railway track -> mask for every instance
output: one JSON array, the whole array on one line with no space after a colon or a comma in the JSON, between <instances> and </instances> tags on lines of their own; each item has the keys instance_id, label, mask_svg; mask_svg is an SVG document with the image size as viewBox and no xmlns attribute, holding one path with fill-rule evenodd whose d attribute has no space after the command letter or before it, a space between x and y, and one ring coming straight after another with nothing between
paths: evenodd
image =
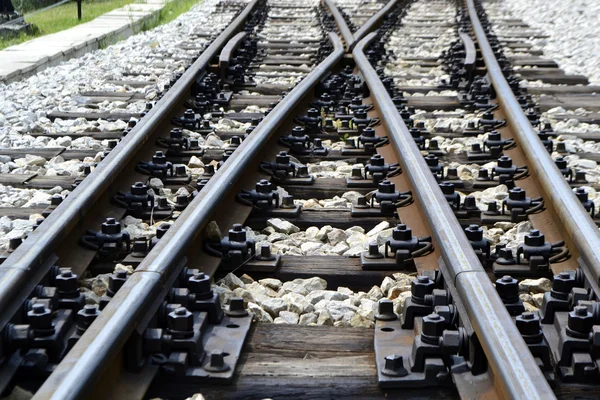
<instances>
[{"instance_id":1,"label":"railway track","mask_svg":"<svg viewBox=\"0 0 600 400\"><path fill-rule=\"evenodd\" d=\"M494 2L455 1L313 2L300 5L285 0L219 3L232 23L205 40L202 52L137 121L124 130L63 200L50 207L3 209L10 220L33 219L37 225L25 240L14 239L0 266L0 322L3 332L0 384L6 396L17 390L31 391L35 399L114 398L186 398L198 392L209 398L463 397L536 398L597 397L600 253L595 204L585 197L595 187L566 155L569 149L553 127L561 118L546 112L556 104L594 104L593 88L575 85L585 78L567 75L527 44L531 34L520 20L495 20ZM552 85L520 87L520 79L534 78ZM580 115L592 122L594 113Z\"/></svg>"}]
</instances>

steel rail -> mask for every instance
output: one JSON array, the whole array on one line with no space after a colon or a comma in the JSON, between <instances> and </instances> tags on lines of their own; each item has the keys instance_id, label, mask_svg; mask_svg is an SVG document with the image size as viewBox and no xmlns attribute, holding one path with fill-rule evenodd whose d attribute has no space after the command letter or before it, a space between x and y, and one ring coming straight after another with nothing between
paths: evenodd
<instances>
[{"instance_id":1,"label":"steel rail","mask_svg":"<svg viewBox=\"0 0 600 400\"><path fill-rule=\"evenodd\" d=\"M142 145L147 142L156 129L188 95L198 73L207 67L211 60L229 40L237 32L242 28L245 21L260 0L252 0L226 29L221 33L176 82L173 86L119 143L98 166L65 199L46 219L0 266L0 330L6 325L31 292L37 283L32 277L46 275L43 266L47 269L52 266L45 263L59 244L77 225L94 204L113 184L120 171L133 159Z\"/></svg>"},{"instance_id":2,"label":"steel rail","mask_svg":"<svg viewBox=\"0 0 600 400\"><path fill-rule=\"evenodd\" d=\"M502 395L507 398L526 399L550 399L555 397L552 391L493 286L443 194L385 88L364 54L364 50L376 37L376 33L371 33L355 46L353 53L354 59L362 74L388 133L390 141L406 174L410 181L416 198L421 202L429 226L434 227L433 237L443 260L451 276L444 277L454 282L469 319L485 353L495 379L495 384Z\"/></svg>"},{"instance_id":3,"label":"steel rail","mask_svg":"<svg viewBox=\"0 0 600 400\"><path fill-rule=\"evenodd\" d=\"M120 289L95 321L87 330L35 395L34 399L51 399L62 400L82 398L100 375L101 371L124 344L144 316L144 312L154 301L156 296L162 289L170 274L185 255L188 248L211 219L211 215L231 189L244 171L261 151L268 140L289 114L333 67L341 61L344 54L343 46L338 36L330 32L329 37L334 46L333 52L301 81L264 119L209 181L203 189L183 212Z\"/></svg>"},{"instance_id":4,"label":"steel rail","mask_svg":"<svg viewBox=\"0 0 600 400\"><path fill-rule=\"evenodd\" d=\"M375 14L353 34L354 38L353 43L349 47L351 49L370 32L373 31L376 25L380 24L381 20L398 4L398 0L391 0L382 8Z\"/></svg>"},{"instance_id":5,"label":"steel rail","mask_svg":"<svg viewBox=\"0 0 600 400\"><path fill-rule=\"evenodd\" d=\"M332 15L335 21L339 31L345 43L344 47L346 51L349 50L354 41L354 37L352 33L338 8L336 6L333 0L322 0L322 2L326 8L328 8Z\"/></svg>"},{"instance_id":6,"label":"steel rail","mask_svg":"<svg viewBox=\"0 0 600 400\"><path fill-rule=\"evenodd\" d=\"M467 0L468 10L474 32L480 48L486 67L489 76L496 92L498 100L514 133L528 160L530 171L534 171L547 196L546 201L551 202L566 231L576 245L584 264L582 268L587 270L586 275L590 274L595 283L600 283L600 231L588 213L583 207L571 188L543 145L536 132L524 113L503 74L488 40L477 14L473 0Z\"/></svg>"}]
</instances>

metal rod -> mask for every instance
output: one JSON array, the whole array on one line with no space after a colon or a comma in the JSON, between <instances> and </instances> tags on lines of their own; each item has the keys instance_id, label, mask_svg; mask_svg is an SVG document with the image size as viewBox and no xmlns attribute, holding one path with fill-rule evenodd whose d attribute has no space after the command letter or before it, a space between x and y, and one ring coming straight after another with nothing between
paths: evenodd
<instances>
[{"instance_id":1,"label":"metal rod","mask_svg":"<svg viewBox=\"0 0 600 400\"><path fill-rule=\"evenodd\" d=\"M336 6L333 0L322 0L324 5L329 9L335 21L341 35L345 43L345 48L347 51L354 42L354 37L347 24L345 20Z\"/></svg>"},{"instance_id":2,"label":"metal rod","mask_svg":"<svg viewBox=\"0 0 600 400\"><path fill-rule=\"evenodd\" d=\"M581 268L588 268L596 283L600 283L600 231L587 211L585 210L544 146L524 113L503 74L477 15L473 0L467 0L468 9L474 32L480 48L490 78L507 119L517 138L518 143L522 148L528 160L530 170L534 171L547 195L546 202L551 202L558 216L566 229L566 234L572 238L585 264Z\"/></svg>"},{"instance_id":3,"label":"metal rod","mask_svg":"<svg viewBox=\"0 0 600 400\"><path fill-rule=\"evenodd\" d=\"M155 127L165 120L187 95L198 73L206 67L210 61L236 32L242 28L243 24L259 1L254 0L249 3L235 20L215 40L173 86L165 96L160 99L150 111L119 143L88 177L74 190L64 200L50 215L4 262L0 267L0 329L5 326L26 299L38 282L31 277L36 273L46 273L39 270L58 245L77 225L86 213L94 204L112 185L115 177L134 157L140 148L155 131Z\"/></svg>"},{"instance_id":4,"label":"metal rod","mask_svg":"<svg viewBox=\"0 0 600 400\"><path fill-rule=\"evenodd\" d=\"M116 294L99 316L79 340L36 394L33 399L50 399L63 400L83 398L108 365L107 361L114 357L133 331L139 321L144 315L144 310L152 304L169 274L183 257L191 244L210 220L211 215L255 157L259 154L270 137L283 122L289 114L333 67L341 61L344 53L342 44L337 35L330 33L329 38L334 44L334 51L298 84L267 116L233 154L184 211Z\"/></svg>"},{"instance_id":5,"label":"metal rod","mask_svg":"<svg viewBox=\"0 0 600 400\"><path fill-rule=\"evenodd\" d=\"M397 4L399 0L391 0L381 9L375 14L353 34L354 36L354 42L350 46L351 49L366 35L372 31L376 25L379 25L381 21Z\"/></svg>"},{"instance_id":6,"label":"metal rod","mask_svg":"<svg viewBox=\"0 0 600 400\"><path fill-rule=\"evenodd\" d=\"M372 32L356 45L353 51L354 59L366 82L376 105L401 164L411 183L417 199L421 202L429 226L435 227L432 233L436 245L447 268L451 275L444 278L454 281L471 323L486 355L498 388L506 398L527 399L550 399L555 397L548 384L488 277L443 194L385 88L363 52L364 48L377 37Z\"/></svg>"}]
</instances>

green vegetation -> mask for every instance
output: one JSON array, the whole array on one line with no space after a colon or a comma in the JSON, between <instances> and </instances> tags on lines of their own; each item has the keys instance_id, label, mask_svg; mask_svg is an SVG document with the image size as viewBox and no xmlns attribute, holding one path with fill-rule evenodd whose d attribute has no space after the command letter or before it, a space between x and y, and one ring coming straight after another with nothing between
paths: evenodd
<instances>
[{"instance_id":1,"label":"green vegetation","mask_svg":"<svg viewBox=\"0 0 600 400\"><path fill-rule=\"evenodd\" d=\"M124 6L131 3L140 2L140 0L105 0L101 1L87 0L83 0L82 7L82 21L77 20L77 2L72 2L44 11L37 13L25 14L25 20L31 24L33 29L28 33L23 33L19 36L7 39L0 39L0 50L13 45L19 44L37 37L58 32L89 21L110 11ZM189 10L195 4L200 0L174 0L169 3L161 10L158 18L150 22L146 23L141 27L140 31L148 30L171 21L181 14Z\"/></svg>"},{"instance_id":2,"label":"green vegetation","mask_svg":"<svg viewBox=\"0 0 600 400\"><path fill-rule=\"evenodd\" d=\"M37 13L33 12L29 14L25 14L25 21L31 24L33 29L28 33L21 33L19 36L8 39L0 39L0 49L24 42L40 36L55 33L92 20L101 15L113 10L134 2L134 0L117 0L95 1L83 0L82 5L82 21L77 20L77 3L74 1Z\"/></svg>"},{"instance_id":3,"label":"green vegetation","mask_svg":"<svg viewBox=\"0 0 600 400\"><path fill-rule=\"evenodd\" d=\"M146 27L142 30L147 30L152 29L157 26L165 24L172 21L180 15L190 10L192 6L200 2L202 0L173 0L164 7L160 12L158 21L151 26Z\"/></svg>"}]
</instances>

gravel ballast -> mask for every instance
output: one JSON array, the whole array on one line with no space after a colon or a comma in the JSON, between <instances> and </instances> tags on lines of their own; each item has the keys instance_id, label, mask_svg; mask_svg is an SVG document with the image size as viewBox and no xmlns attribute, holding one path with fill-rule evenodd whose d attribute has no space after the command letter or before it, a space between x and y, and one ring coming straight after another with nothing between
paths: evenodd
<instances>
[{"instance_id":1,"label":"gravel ballast","mask_svg":"<svg viewBox=\"0 0 600 400\"><path fill-rule=\"evenodd\" d=\"M597 27L598 19L600 12L600 2L592 0L574 0L570 1L550 0L531 0L527 1L515 0L506 0L502 2L488 2L484 3L487 9L494 5L509 15L520 18L532 27L539 29L549 36L549 38L533 39L532 43L543 49L545 55L556 61L567 74L580 74L588 77L591 84L600 85L600 32Z\"/></svg>"}]
</instances>

